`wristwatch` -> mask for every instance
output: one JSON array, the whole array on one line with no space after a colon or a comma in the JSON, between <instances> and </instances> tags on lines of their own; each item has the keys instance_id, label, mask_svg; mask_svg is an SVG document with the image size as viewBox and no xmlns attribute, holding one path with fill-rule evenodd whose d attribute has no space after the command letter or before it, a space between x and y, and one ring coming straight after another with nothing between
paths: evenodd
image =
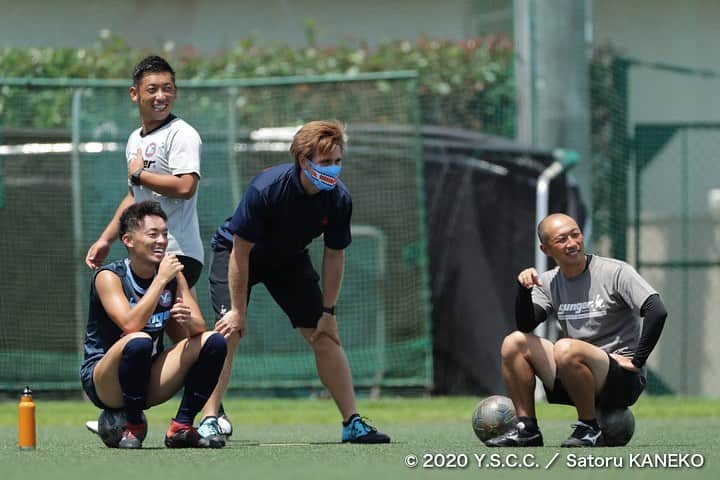
<instances>
[{"instance_id":1,"label":"wristwatch","mask_svg":"<svg viewBox=\"0 0 720 480\"><path fill-rule=\"evenodd\" d=\"M323 306L322 308L322 312L331 315L336 315L335 311L336 309L335 305L328 307Z\"/></svg>"},{"instance_id":2,"label":"wristwatch","mask_svg":"<svg viewBox=\"0 0 720 480\"><path fill-rule=\"evenodd\" d=\"M131 174L130 180L132 185L136 185L137 186L141 185L140 178L141 173L144 171L144 168L140 168Z\"/></svg>"}]
</instances>

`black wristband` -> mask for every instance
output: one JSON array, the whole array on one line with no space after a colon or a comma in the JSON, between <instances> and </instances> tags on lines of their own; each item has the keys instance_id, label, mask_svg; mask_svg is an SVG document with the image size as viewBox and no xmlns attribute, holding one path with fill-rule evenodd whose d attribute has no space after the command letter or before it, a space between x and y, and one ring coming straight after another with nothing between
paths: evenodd
<instances>
[{"instance_id":1,"label":"black wristband","mask_svg":"<svg viewBox=\"0 0 720 480\"><path fill-rule=\"evenodd\" d=\"M329 307L322 306L322 312L331 315L336 315L335 311L336 309L334 304L333 306Z\"/></svg>"},{"instance_id":2,"label":"black wristband","mask_svg":"<svg viewBox=\"0 0 720 480\"><path fill-rule=\"evenodd\" d=\"M140 178L141 173L144 171L144 168L141 168L131 174L131 178L130 179L132 185L136 185L137 186L141 185Z\"/></svg>"}]
</instances>

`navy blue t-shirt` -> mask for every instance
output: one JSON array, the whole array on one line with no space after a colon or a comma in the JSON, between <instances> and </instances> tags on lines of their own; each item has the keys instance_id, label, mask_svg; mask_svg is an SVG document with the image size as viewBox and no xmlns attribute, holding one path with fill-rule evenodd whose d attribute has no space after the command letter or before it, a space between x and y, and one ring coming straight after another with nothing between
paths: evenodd
<instances>
[{"instance_id":1,"label":"navy blue t-shirt","mask_svg":"<svg viewBox=\"0 0 720 480\"><path fill-rule=\"evenodd\" d=\"M321 191L314 195L306 195L300 180L301 171L293 164L283 164L266 169L254 178L245 192L234 214L222 224L214 234L212 242L231 249L233 233L254 244L254 255L260 254L269 259L279 259L296 255L303 252L314 239L324 233L324 244L329 248L339 250L346 248L351 242L350 222L352 213L352 199L345 185L340 180L333 190Z\"/></svg>"}]
</instances>

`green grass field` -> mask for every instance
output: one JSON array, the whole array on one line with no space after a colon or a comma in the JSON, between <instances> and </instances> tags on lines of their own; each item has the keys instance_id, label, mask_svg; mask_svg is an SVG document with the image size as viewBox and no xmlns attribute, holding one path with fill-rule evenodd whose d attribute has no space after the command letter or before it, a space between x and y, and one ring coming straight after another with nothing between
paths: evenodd
<instances>
[{"instance_id":1,"label":"green grass field","mask_svg":"<svg viewBox=\"0 0 720 480\"><path fill-rule=\"evenodd\" d=\"M38 447L36 451L20 451L17 447L17 403L0 402L0 478L29 480L52 478L83 479L126 479L141 475L143 479L226 478L379 479L394 478L580 478L719 478L720 467L720 400L668 397L643 397L633 409L637 422L635 435L627 447L574 450L561 449L557 446L569 435L574 411L567 407L541 405L538 412L546 448L489 450L475 438L469 421L478 399L464 398L392 398L360 401L360 411L394 439L391 445L364 446L339 444L340 428L334 404L329 400L283 399L232 399L225 403L235 426L235 432L227 447L221 450L167 450L162 442L167 423L177 407L177 400L149 410L147 414L150 429L142 451L123 451L106 448L97 437L85 430L83 421L97 417L98 412L91 404L73 401L43 401L37 399ZM642 468L630 465L631 457L640 462L645 454L702 455L702 468L683 467L681 456L663 458L679 462L680 468ZM623 468L569 468L570 455L608 457L607 463L623 461ZM427 454L438 464L451 461L453 453L461 465L467 456L467 466L454 468L421 468ZM416 455L421 465L409 469L405 464L407 455ZM482 469L474 456L496 454L500 457L484 457ZM555 462L546 470L545 465L557 454ZM513 468L509 464L524 463L530 466ZM701 456L684 459L698 463Z\"/></svg>"}]
</instances>

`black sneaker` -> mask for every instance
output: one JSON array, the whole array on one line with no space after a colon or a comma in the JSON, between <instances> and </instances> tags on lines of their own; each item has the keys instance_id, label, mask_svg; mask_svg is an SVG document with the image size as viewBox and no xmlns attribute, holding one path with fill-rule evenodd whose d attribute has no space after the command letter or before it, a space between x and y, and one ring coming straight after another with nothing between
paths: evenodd
<instances>
[{"instance_id":1,"label":"black sneaker","mask_svg":"<svg viewBox=\"0 0 720 480\"><path fill-rule=\"evenodd\" d=\"M538 428L534 431L529 431L523 422L518 422L516 426L506 433L497 437L492 438L486 441L485 445L489 447L540 447L544 445L542 434Z\"/></svg>"},{"instance_id":2,"label":"black sneaker","mask_svg":"<svg viewBox=\"0 0 720 480\"><path fill-rule=\"evenodd\" d=\"M596 428L581 421L579 421L573 424L574 430L570 437L561 444L561 447L597 447L602 446L605 444L600 427Z\"/></svg>"},{"instance_id":3,"label":"black sneaker","mask_svg":"<svg viewBox=\"0 0 720 480\"><path fill-rule=\"evenodd\" d=\"M363 418L356 414L350 418L348 425L343 425L342 436L342 443L373 444L377 444L390 443L390 437L384 433L380 432Z\"/></svg>"},{"instance_id":4,"label":"black sneaker","mask_svg":"<svg viewBox=\"0 0 720 480\"><path fill-rule=\"evenodd\" d=\"M225 446L225 441L221 436L216 435L204 438L199 434L197 430L191 426L182 424L172 420L171 424L165 437L164 444L169 448L221 448Z\"/></svg>"}]
</instances>

